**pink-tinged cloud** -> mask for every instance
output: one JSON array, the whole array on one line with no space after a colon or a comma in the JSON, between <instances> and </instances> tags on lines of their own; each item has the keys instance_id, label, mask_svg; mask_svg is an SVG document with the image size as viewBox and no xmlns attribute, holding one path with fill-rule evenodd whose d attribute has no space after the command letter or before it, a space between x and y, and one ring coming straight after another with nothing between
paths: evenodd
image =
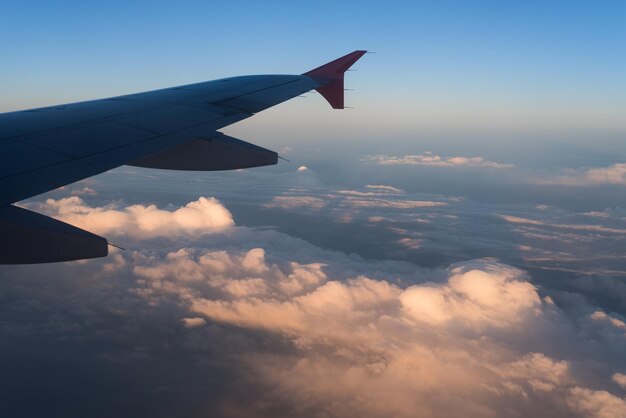
<instances>
[{"instance_id":1,"label":"pink-tinged cloud","mask_svg":"<svg viewBox=\"0 0 626 418\"><path fill-rule=\"evenodd\" d=\"M626 374L620 373L614 373L612 376L612 380L619 385L622 389L626 390Z\"/></svg>"},{"instance_id":2,"label":"pink-tinged cloud","mask_svg":"<svg viewBox=\"0 0 626 418\"><path fill-rule=\"evenodd\" d=\"M63 221L98 234L119 235L140 238L145 238L163 236L169 237L187 235L193 236L222 230L235 226L231 213L215 199L202 197L197 200L175 210L171 211L160 209L155 205L134 205L119 209L114 207L90 207L81 198L74 196L57 200L49 199L38 209Z\"/></svg>"},{"instance_id":3,"label":"pink-tinged cloud","mask_svg":"<svg viewBox=\"0 0 626 418\"><path fill-rule=\"evenodd\" d=\"M341 270L340 258L328 266L324 263L303 264L296 262L276 264L267 260L267 251L257 248L239 253L219 251L179 252L152 262L147 270L136 269L136 274L145 279L147 299L156 298L154 292L176 295L187 305L191 315L231 325L280 335L292 342L295 352L286 354L250 352L239 359L254 372L255 384L277 388L266 402L288 402L297 414L312 411L329 417L500 416L512 414L540 416L547 409L555 415L603 417L626 415L626 405L620 392L608 392L605 387L622 381L621 375L604 375L605 386L597 387L598 377L590 378L579 370L588 366L588 353L577 356L554 342L564 338L572 344L587 345L589 335L580 333L550 298L543 298L524 272L488 259L459 264L448 269L445 278L404 287L385 280L375 280L361 274L345 280L336 280L326 272ZM596 325L602 315L597 313L591 317L578 319L586 327ZM613 343L626 345L626 338L613 335Z\"/></svg>"},{"instance_id":4,"label":"pink-tinged cloud","mask_svg":"<svg viewBox=\"0 0 626 418\"><path fill-rule=\"evenodd\" d=\"M626 185L626 163L617 163L606 167L593 168L584 170L567 170L564 174L554 177L542 178L535 181L538 184L551 184L571 186L580 186L601 185L605 184L612 185Z\"/></svg>"},{"instance_id":5,"label":"pink-tinged cloud","mask_svg":"<svg viewBox=\"0 0 626 418\"><path fill-rule=\"evenodd\" d=\"M546 221L542 221L519 217L508 215L498 215L499 217L507 222L514 224L548 227L559 229L568 230L592 232L601 232L611 234L617 234L619 235L626 234L626 229L606 227L601 225L577 224L573 224L553 223Z\"/></svg>"},{"instance_id":6,"label":"pink-tinged cloud","mask_svg":"<svg viewBox=\"0 0 626 418\"><path fill-rule=\"evenodd\" d=\"M93 226L103 214L125 227L127 237L139 240L154 237L152 227L167 218L171 225L156 249L119 253L99 264L75 263L55 267L70 277L87 276L102 284L120 276L129 287L104 295L108 288L99 287L97 296L89 294L89 286L82 288L88 300L111 300L114 306L132 295L145 302L129 304L145 306L176 324L179 332L193 342L198 359L219 362L210 349L217 334L236 350L236 375L241 376L247 402L231 415L252 415L260 408L288 407L289 415L340 417L427 417L544 416L603 417L626 416L624 371L613 363L626 348L623 320L581 300L576 312L565 311L549 297L544 297L526 272L490 259L474 260L439 269L421 270L417 266L394 261L368 261L358 257L321 249L284 234L241 227L232 229L232 215L215 200L202 198L174 211L163 211L154 207L138 205L121 208L93 208L76 198L47 202L44 206L61 217L71 217ZM194 235L182 249L177 237L206 229L207 223L229 229L229 234ZM263 343L253 347L235 337L234 329L250 331ZM143 225L135 214L153 213L158 220ZM265 342L281 340L280 349L270 350ZM511 218L509 222L526 224L525 218ZM226 324L216 335L208 331ZM90 312L83 305L77 312Z\"/></svg>"},{"instance_id":7,"label":"pink-tinged cloud","mask_svg":"<svg viewBox=\"0 0 626 418\"><path fill-rule=\"evenodd\" d=\"M288 210L293 209L306 208L316 210L322 209L326 204L325 200L312 196L276 196L269 202L263 205L265 208L279 208Z\"/></svg>"}]
</instances>

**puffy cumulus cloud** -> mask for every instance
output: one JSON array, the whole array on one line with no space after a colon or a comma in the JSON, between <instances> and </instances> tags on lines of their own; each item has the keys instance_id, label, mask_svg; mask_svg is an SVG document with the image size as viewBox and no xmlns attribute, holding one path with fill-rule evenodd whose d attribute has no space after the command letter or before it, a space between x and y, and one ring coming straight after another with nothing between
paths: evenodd
<instances>
[{"instance_id":1,"label":"puffy cumulus cloud","mask_svg":"<svg viewBox=\"0 0 626 418\"><path fill-rule=\"evenodd\" d=\"M608 392L603 390L595 391L586 388L578 387L570 389L570 394L568 401L573 411L585 416L601 418L609 418L622 417L626 416L626 400L615 396Z\"/></svg>"},{"instance_id":2,"label":"puffy cumulus cloud","mask_svg":"<svg viewBox=\"0 0 626 418\"><path fill-rule=\"evenodd\" d=\"M422 154L416 154L400 156L379 155L367 156L362 159L363 161L370 162L382 165L412 165L442 167L478 167L496 169L505 169L515 167L511 164L505 164L487 160L482 157L442 157L429 152Z\"/></svg>"},{"instance_id":3,"label":"puffy cumulus cloud","mask_svg":"<svg viewBox=\"0 0 626 418\"><path fill-rule=\"evenodd\" d=\"M552 184L574 186L583 186L609 184L616 185L626 185L626 163L617 163L606 167L592 168L584 170L568 170L562 175L550 178L542 178L535 181L539 184Z\"/></svg>"},{"instance_id":4,"label":"puffy cumulus cloud","mask_svg":"<svg viewBox=\"0 0 626 418\"><path fill-rule=\"evenodd\" d=\"M234 222L231 213L216 199L203 197L182 207L172 211L160 209L155 205L132 205L121 209L113 206L107 207L92 207L86 204L80 197L74 196L57 200L49 199L37 207L39 210L60 220L98 234L117 235L124 235L129 237L144 238L163 236L199 235L205 233L223 230L233 226Z\"/></svg>"},{"instance_id":5,"label":"puffy cumulus cloud","mask_svg":"<svg viewBox=\"0 0 626 418\"><path fill-rule=\"evenodd\" d=\"M422 278L416 283L406 278L373 279L362 273L339 274L346 260L343 255L308 263L291 260L274 261L276 249L254 248L246 251L186 250L175 252L134 269L141 282L139 293L152 302L162 300L166 294L180 299L192 315L211 321L281 336L291 342L291 349L280 353L254 350L240 354L240 362L252 371L247 384L264 389L260 403L281 405L288 413L306 416L371 416L375 417L452 416L623 416L626 412L624 397L614 384L623 380L610 363L626 345L626 338L603 333L593 325L601 315L574 317L557 307L549 297L542 297L525 272L490 259L459 263L440 273L432 272L432 282ZM609 341L618 345L608 354L600 349Z\"/></svg>"},{"instance_id":6,"label":"puffy cumulus cloud","mask_svg":"<svg viewBox=\"0 0 626 418\"><path fill-rule=\"evenodd\" d=\"M399 261L369 261L356 256L325 250L276 231L229 227L229 234L196 235L181 246L178 231L189 232L188 225L232 225L232 216L214 199L201 199L173 212L139 205L138 213L155 211L177 225L158 244L139 251L117 252L107 259L55 265L44 270L26 269L21 278L2 280L0 327L3 344L45 350L47 358L58 359L46 351L65 340L73 353L67 364L74 364L74 357L83 358L81 365L106 369L107 387L118 387L114 378L132 372L132 382L122 382L120 396L145 398L147 392L170 405L171 415L204 416L270 416L283 415L340 417L553 416L626 416L624 383L626 338L620 318L579 298L571 311L544 294L524 271L488 258L427 270ZM101 215L120 220L130 238L141 240L156 236L133 217L131 208L95 208L76 198L48 202L43 205L56 215L91 221ZM60 380L64 389L104 372L96 368L72 380ZM23 344L22 337L31 334L42 344ZM189 219L176 221L174 214L185 209ZM36 313L28 323L23 306ZM200 403L210 395L212 402Z\"/></svg>"},{"instance_id":7,"label":"puffy cumulus cloud","mask_svg":"<svg viewBox=\"0 0 626 418\"><path fill-rule=\"evenodd\" d=\"M455 322L464 322L471 328L481 328L487 326L510 327L525 319L525 315L537 313L542 303L533 285L524 280L521 272L515 269L496 264L474 265L453 267L447 286L439 286L419 285L410 287L404 291L400 298L402 305L416 320L434 324L440 324L455 320Z\"/></svg>"},{"instance_id":8,"label":"puffy cumulus cloud","mask_svg":"<svg viewBox=\"0 0 626 418\"><path fill-rule=\"evenodd\" d=\"M591 316L594 320L601 321L605 321L615 327L626 331L626 324L625 322L621 320L608 315L604 312L600 311L595 311Z\"/></svg>"},{"instance_id":9,"label":"puffy cumulus cloud","mask_svg":"<svg viewBox=\"0 0 626 418\"><path fill-rule=\"evenodd\" d=\"M613 381L619 385L621 387L626 390L626 374L618 373L614 373L612 376Z\"/></svg>"}]
</instances>

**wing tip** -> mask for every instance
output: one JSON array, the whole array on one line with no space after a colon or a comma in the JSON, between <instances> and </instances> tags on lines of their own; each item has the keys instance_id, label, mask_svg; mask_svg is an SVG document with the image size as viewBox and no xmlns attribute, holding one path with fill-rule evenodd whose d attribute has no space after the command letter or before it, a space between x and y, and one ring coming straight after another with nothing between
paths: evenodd
<instances>
[{"instance_id":1,"label":"wing tip","mask_svg":"<svg viewBox=\"0 0 626 418\"><path fill-rule=\"evenodd\" d=\"M356 50L321 66L302 74L314 79L320 83L320 87L315 89L323 96L334 109L344 109L344 75L346 71L368 51L366 50Z\"/></svg>"}]
</instances>

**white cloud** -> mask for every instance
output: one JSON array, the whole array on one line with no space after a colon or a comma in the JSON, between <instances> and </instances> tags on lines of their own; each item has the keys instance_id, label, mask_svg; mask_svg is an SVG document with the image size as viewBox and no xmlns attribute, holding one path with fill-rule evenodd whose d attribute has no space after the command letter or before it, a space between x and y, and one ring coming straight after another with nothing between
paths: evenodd
<instances>
[{"instance_id":1,"label":"white cloud","mask_svg":"<svg viewBox=\"0 0 626 418\"><path fill-rule=\"evenodd\" d=\"M423 154L413 154L400 156L380 155L367 156L363 158L363 161L376 163L382 165L415 165L441 167L477 167L497 169L513 168L513 164L505 164L487 160L482 157L463 157L459 156L453 157L443 157L429 153Z\"/></svg>"},{"instance_id":2,"label":"white cloud","mask_svg":"<svg viewBox=\"0 0 626 418\"><path fill-rule=\"evenodd\" d=\"M202 197L195 201L173 211L159 209L156 205L134 205L121 209L113 207L90 207L79 197L74 196L57 200L49 199L37 209L47 214L68 223L98 234L115 235L143 238L163 236L200 235L206 233L220 231L235 225L231 213L215 199Z\"/></svg>"}]
</instances>

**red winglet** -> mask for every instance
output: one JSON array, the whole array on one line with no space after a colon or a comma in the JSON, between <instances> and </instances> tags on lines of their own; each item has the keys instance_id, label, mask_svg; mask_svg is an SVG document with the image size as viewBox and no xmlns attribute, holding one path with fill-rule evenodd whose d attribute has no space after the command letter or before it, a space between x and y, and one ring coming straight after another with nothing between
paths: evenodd
<instances>
[{"instance_id":1,"label":"red winglet","mask_svg":"<svg viewBox=\"0 0 626 418\"><path fill-rule=\"evenodd\" d=\"M368 51L358 50L351 53L303 74L320 81L324 84L316 89L329 103L335 109L344 109L344 73L361 57Z\"/></svg>"}]
</instances>

